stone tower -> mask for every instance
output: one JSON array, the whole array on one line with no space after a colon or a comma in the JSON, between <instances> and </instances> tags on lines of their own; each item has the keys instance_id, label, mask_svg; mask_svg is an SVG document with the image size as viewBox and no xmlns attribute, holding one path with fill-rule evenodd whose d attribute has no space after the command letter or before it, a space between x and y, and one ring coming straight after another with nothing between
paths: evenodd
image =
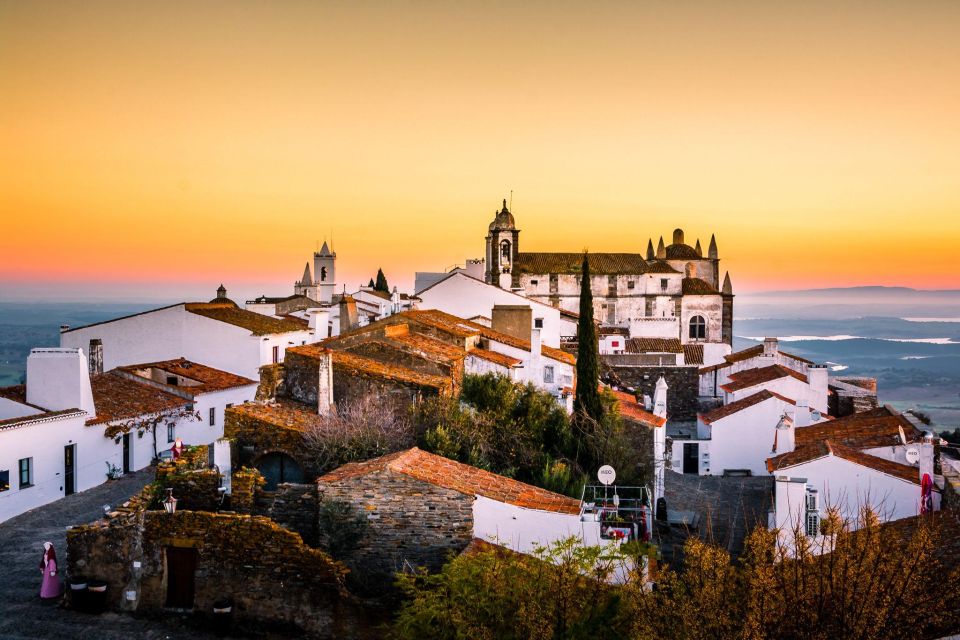
<instances>
[{"instance_id":1,"label":"stone tower","mask_svg":"<svg viewBox=\"0 0 960 640\"><path fill-rule=\"evenodd\" d=\"M317 301L324 303L328 303L332 302L335 289L335 270L336 252L331 252L325 240L319 251L314 253L314 267L313 282L317 290Z\"/></svg>"},{"instance_id":2,"label":"stone tower","mask_svg":"<svg viewBox=\"0 0 960 640\"><path fill-rule=\"evenodd\" d=\"M318 300L319 296L316 284L313 281L310 271L310 267L309 262L306 263L303 275L299 281L295 282L294 287L294 291L295 295L302 295L314 300Z\"/></svg>"},{"instance_id":3,"label":"stone tower","mask_svg":"<svg viewBox=\"0 0 960 640\"><path fill-rule=\"evenodd\" d=\"M519 231L516 227L514 217L508 209L504 198L502 210L495 213L495 217L488 227L488 234L486 238L486 260L487 268L485 276L486 282L507 289L512 287L512 276L513 268L518 252L518 241Z\"/></svg>"}]
</instances>

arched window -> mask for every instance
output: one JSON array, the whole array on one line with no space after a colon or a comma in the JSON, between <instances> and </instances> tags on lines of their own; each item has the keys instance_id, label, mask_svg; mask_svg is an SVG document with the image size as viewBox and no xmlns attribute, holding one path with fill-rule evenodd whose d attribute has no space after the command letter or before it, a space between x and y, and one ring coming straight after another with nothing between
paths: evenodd
<instances>
[{"instance_id":1,"label":"arched window","mask_svg":"<svg viewBox=\"0 0 960 640\"><path fill-rule=\"evenodd\" d=\"M321 266L321 281L326 281L327 275L327 270L325 266Z\"/></svg>"},{"instance_id":2,"label":"arched window","mask_svg":"<svg viewBox=\"0 0 960 640\"><path fill-rule=\"evenodd\" d=\"M500 242L501 258L501 262L508 262L511 257L511 246L509 241L505 240Z\"/></svg>"},{"instance_id":3,"label":"arched window","mask_svg":"<svg viewBox=\"0 0 960 640\"><path fill-rule=\"evenodd\" d=\"M699 315L691 317L689 324L689 338L695 340L706 340L706 323L704 318Z\"/></svg>"}]
</instances>

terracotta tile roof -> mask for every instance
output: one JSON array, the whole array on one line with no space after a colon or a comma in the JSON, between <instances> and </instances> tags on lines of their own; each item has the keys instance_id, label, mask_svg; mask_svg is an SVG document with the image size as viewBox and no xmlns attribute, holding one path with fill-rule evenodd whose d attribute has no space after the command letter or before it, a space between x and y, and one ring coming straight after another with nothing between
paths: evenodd
<instances>
[{"instance_id":1,"label":"terracotta tile roof","mask_svg":"<svg viewBox=\"0 0 960 640\"><path fill-rule=\"evenodd\" d=\"M26 386L21 384L22 385L16 385L4 387L0 387L0 397L2 397L15 402L29 406L33 406L26 402Z\"/></svg>"},{"instance_id":2,"label":"terracotta tile roof","mask_svg":"<svg viewBox=\"0 0 960 640\"><path fill-rule=\"evenodd\" d=\"M242 376L190 361L184 358L178 359L118 367L119 371L150 380L154 383L172 389L188 393L194 396L205 393L258 384L258 382ZM166 383L166 374L170 374L188 379L184 384L170 385ZM152 380L151 375L154 371L159 372L158 379Z\"/></svg>"},{"instance_id":3,"label":"terracotta tile roof","mask_svg":"<svg viewBox=\"0 0 960 640\"><path fill-rule=\"evenodd\" d=\"M253 403L232 406L226 411L255 418L269 424L297 431L306 431L321 425L324 417L318 414L315 407L300 409L299 405L282 403L269 405Z\"/></svg>"},{"instance_id":4,"label":"terracotta tile roof","mask_svg":"<svg viewBox=\"0 0 960 640\"><path fill-rule=\"evenodd\" d=\"M414 447L410 449L363 462L347 464L319 478L317 482L328 484L361 477L371 473L389 471L402 474L421 481L471 496L479 496L524 508L565 514L580 515L580 501L439 456Z\"/></svg>"},{"instance_id":5,"label":"terracotta tile roof","mask_svg":"<svg viewBox=\"0 0 960 640\"><path fill-rule=\"evenodd\" d=\"M659 260L654 260L647 263L647 273L668 274L674 274L681 273L666 262Z\"/></svg>"},{"instance_id":6,"label":"terracotta tile roof","mask_svg":"<svg viewBox=\"0 0 960 640\"><path fill-rule=\"evenodd\" d=\"M134 380L116 371L91 376L91 380L96 416L87 421L88 425L102 424L119 420L124 420L143 415L152 415L168 411L173 411L190 404L191 400L169 393L158 387Z\"/></svg>"},{"instance_id":7,"label":"terracotta tile roof","mask_svg":"<svg viewBox=\"0 0 960 640\"><path fill-rule=\"evenodd\" d=\"M887 407L878 408L853 414L824 423L820 423L796 429L795 439L797 447L829 439L834 442L847 446L858 448L870 448L895 445L901 442L899 435L901 427L908 442L920 441L924 434L905 417Z\"/></svg>"},{"instance_id":8,"label":"terracotta tile roof","mask_svg":"<svg viewBox=\"0 0 960 640\"><path fill-rule=\"evenodd\" d=\"M508 356L504 354L480 348L473 348L466 355L474 356L505 367L510 368L523 364L521 360Z\"/></svg>"},{"instance_id":9,"label":"terracotta tile roof","mask_svg":"<svg viewBox=\"0 0 960 640\"><path fill-rule=\"evenodd\" d=\"M627 340L625 345L627 353L679 353L683 352L683 348L678 338L648 338L641 337L637 338L631 338Z\"/></svg>"},{"instance_id":10,"label":"terracotta tile roof","mask_svg":"<svg viewBox=\"0 0 960 640\"><path fill-rule=\"evenodd\" d=\"M761 344L724 356L725 363L721 363L700 369L700 373L706 373L728 367L737 362L739 362L760 356L763 352L763 345ZM804 358L780 350L780 355L793 359L808 365L814 364L813 362Z\"/></svg>"},{"instance_id":11,"label":"terracotta tile roof","mask_svg":"<svg viewBox=\"0 0 960 640\"><path fill-rule=\"evenodd\" d=\"M697 278L685 277L682 281L682 295L721 295L712 285L701 279Z\"/></svg>"},{"instance_id":12,"label":"terracotta tile roof","mask_svg":"<svg viewBox=\"0 0 960 640\"><path fill-rule=\"evenodd\" d=\"M667 259L682 260L701 260L704 258L697 253L695 249L685 244L671 244L666 247L666 255Z\"/></svg>"},{"instance_id":13,"label":"terracotta tile roof","mask_svg":"<svg viewBox=\"0 0 960 640\"><path fill-rule=\"evenodd\" d=\"M621 415L627 419L638 422L650 427L663 427L666 423L666 419L656 415L648 411L638 403L635 397L628 393L610 389L611 393L617 398L617 405Z\"/></svg>"},{"instance_id":14,"label":"terracotta tile roof","mask_svg":"<svg viewBox=\"0 0 960 640\"><path fill-rule=\"evenodd\" d=\"M686 344L688 345L683 345L684 359L686 365L702 365L704 360L704 348L702 344Z\"/></svg>"},{"instance_id":15,"label":"terracotta tile roof","mask_svg":"<svg viewBox=\"0 0 960 640\"><path fill-rule=\"evenodd\" d=\"M428 355L448 361L453 361L462 360L466 355L464 350L454 345L421 334L408 332L398 335L390 336L389 341L398 343L408 348L423 352Z\"/></svg>"},{"instance_id":16,"label":"terracotta tile roof","mask_svg":"<svg viewBox=\"0 0 960 640\"><path fill-rule=\"evenodd\" d=\"M331 350L324 346L317 344L311 344L288 348L286 352L296 354L315 359L328 351L331 355L334 366L373 377L390 380L422 387L429 387L448 392L452 389L452 380L447 377L428 374L394 364L382 362L347 351Z\"/></svg>"},{"instance_id":17,"label":"terracotta tile roof","mask_svg":"<svg viewBox=\"0 0 960 640\"><path fill-rule=\"evenodd\" d=\"M290 314L281 314L280 318L287 321L295 323L299 325L301 329L309 329L309 320Z\"/></svg>"},{"instance_id":18,"label":"terracotta tile roof","mask_svg":"<svg viewBox=\"0 0 960 640\"><path fill-rule=\"evenodd\" d=\"M513 266L522 273L535 274L581 274L583 254L578 252L568 253L542 252L537 253L519 252ZM612 275L617 274L629 275L646 273L648 269L647 262L641 254L631 253L589 253L589 262L591 274L595 275L608 274Z\"/></svg>"},{"instance_id":19,"label":"terracotta tile roof","mask_svg":"<svg viewBox=\"0 0 960 640\"><path fill-rule=\"evenodd\" d=\"M725 391L732 392L744 389L789 376L794 378L803 382L807 382L806 376L781 365L770 365L765 367L748 369L733 373L729 377L731 381L719 387Z\"/></svg>"},{"instance_id":20,"label":"terracotta tile roof","mask_svg":"<svg viewBox=\"0 0 960 640\"><path fill-rule=\"evenodd\" d=\"M746 409L776 397L772 392L764 389L749 396L736 401L725 404L699 416L700 420L706 424L710 424Z\"/></svg>"},{"instance_id":21,"label":"terracotta tile roof","mask_svg":"<svg viewBox=\"0 0 960 640\"><path fill-rule=\"evenodd\" d=\"M186 310L197 315L249 330L254 335L266 335L284 333L295 331L302 331L303 327L300 323L284 320L223 304L195 303L185 303Z\"/></svg>"},{"instance_id":22,"label":"terracotta tile roof","mask_svg":"<svg viewBox=\"0 0 960 640\"><path fill-rule=\"evenodd\" d=\"M767 468L771 473L830 455L845 459L853 463L920 485L919 468L888 460L865 453L857 449L829 440L822 440L799 446L794 451L771 458L767 460Z\"/></svg>"},{"instance_id":23,"label":"terracotta tile roof","mask_svg":"<svg viewBox=\"0 0 960 640\"><path fill-rule=\"evenodd\" d=\"M572 354L562 350L544 345L541 345L541 352L543 356L561 362L574 366L576 365L576 357Z\"/></svg>"}]
</instances>

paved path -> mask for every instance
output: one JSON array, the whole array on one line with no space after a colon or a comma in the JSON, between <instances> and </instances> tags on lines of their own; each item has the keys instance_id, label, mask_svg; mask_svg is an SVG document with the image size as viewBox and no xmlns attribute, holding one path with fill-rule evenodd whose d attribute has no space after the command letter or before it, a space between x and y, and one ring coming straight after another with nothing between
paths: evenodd
<instances>
[{"instance_id":1,"label":"paved path","mask_svg":"<svg viewBox=\"0 0 960 640\"><path fill-rule=\"evenodd\" d=\"M0 524L0 638L7 640L46 638L94 638L98 640L167 639L189 638L202 639L216 637L186 625L191 624L187 618L171 615L163 619L148 619L113 613L88 615L41 602L39 598L40 573L37 567L41 557L43 542L48 540L54 543L61 564L65 566L66 546L66 526L92 522L103 515L103 504L118 505L137 492L154 478L154 470L149 468L28 512Z\"/></svg>"}]
</instances>

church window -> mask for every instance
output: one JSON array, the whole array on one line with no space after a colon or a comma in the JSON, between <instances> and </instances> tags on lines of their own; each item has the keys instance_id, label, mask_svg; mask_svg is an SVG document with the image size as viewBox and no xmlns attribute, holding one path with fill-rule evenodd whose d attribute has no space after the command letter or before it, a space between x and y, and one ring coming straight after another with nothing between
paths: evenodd
<instances>
[{"instance_id":1,"label":"church window","mask_svg":"<svg viewBox=\"0 0 960 640\"><path fill-rule=\"evenodd\" d=\"M689 333L689 339L702 340L706 339L706 322L702 316L697 315L690 318Z\"/></svg>"},{"instance_id":2,"label":"church window","mask_svg":"<svg viewBox=\"0 0 960 640\"><path fill-rule=\"evenodd\" d=\"M504 240L500 243L501 255L501 260L507 262L511 259L511 252L510 241Z\"/></svg>"},{"instance_id":3,"label":"church window","mask_svg":"<svg viewBox=\"0 0 960 640\"><path fill-rule=\"evenodd\" d=\"M327 268L324 266L322 266L320 272L320 277L321 281L326 281L327 273Z\"/></svg>"}]
</instances>

